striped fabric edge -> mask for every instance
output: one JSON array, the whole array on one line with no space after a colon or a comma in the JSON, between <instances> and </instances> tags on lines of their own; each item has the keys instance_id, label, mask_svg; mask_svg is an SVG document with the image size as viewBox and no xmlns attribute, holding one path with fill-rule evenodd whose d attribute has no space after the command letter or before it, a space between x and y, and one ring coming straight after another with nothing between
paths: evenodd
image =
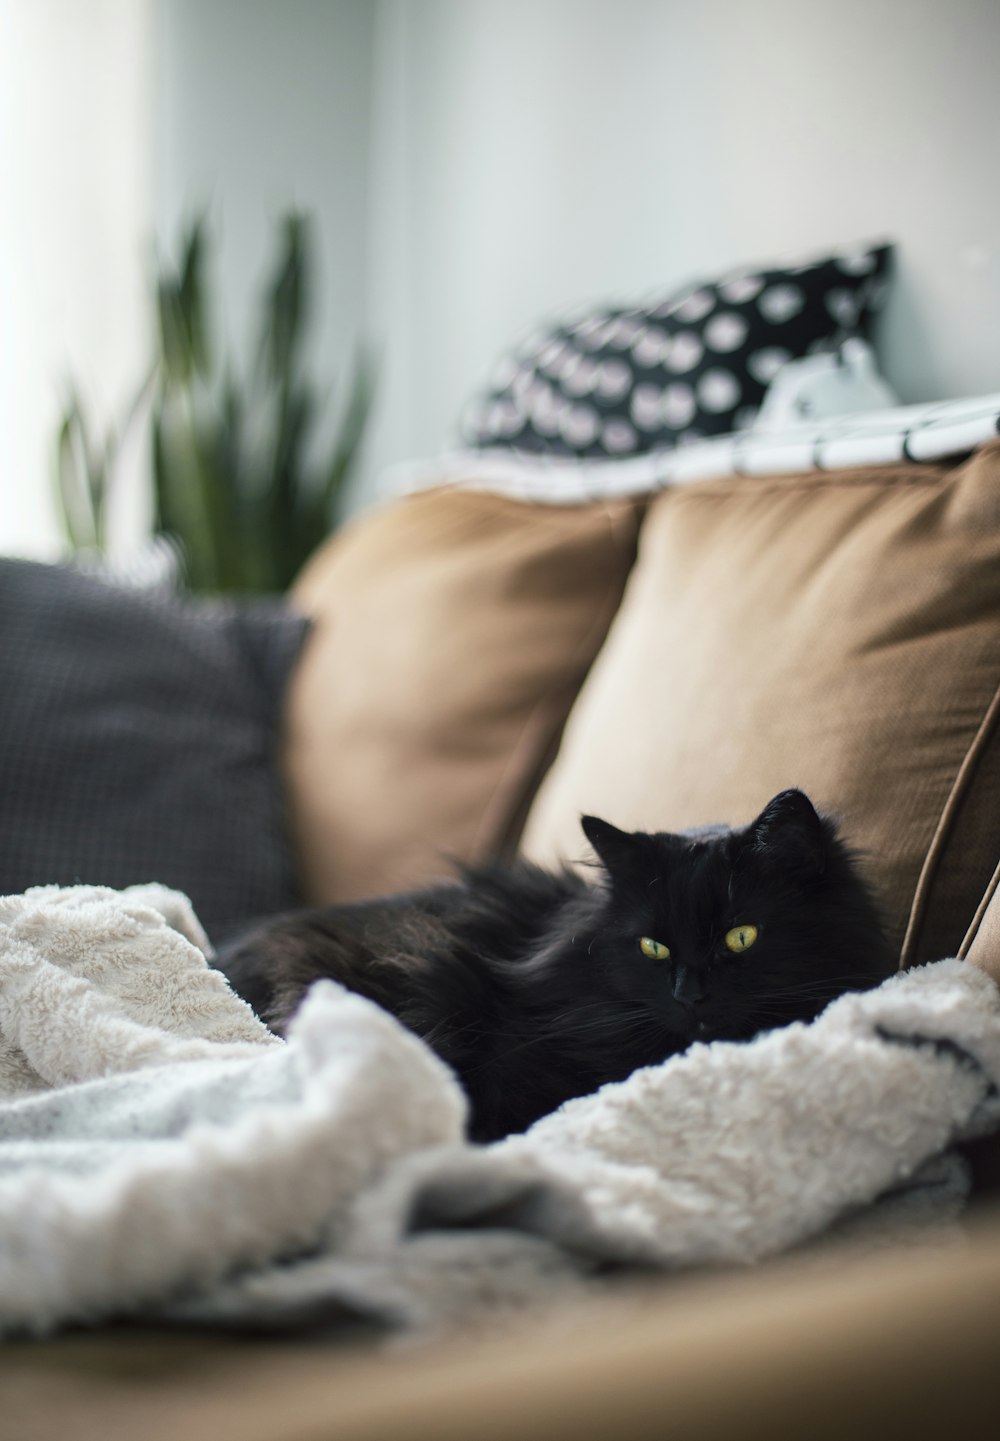
<instances>
[{"instance_id":1,"label":"striped fabric edge","mask_svg":"<svg viewBox=\"0 0 1000 1441\"><path fill-rule=\"evenodd\" d=\"M746 476L820 472L904 461L929 462L970 451L1000 433L1000 392L981 397L930 403L839 416L774 432L748 430L700 441L672 450L616 461L581 461L570 458L539 456L507 449L452 451L432 460L397 464L383 473L379 488L382 499L445 486L485 491L540 504L578 504L589 501L647 495L660 489L738 474Z\"/></svg>"}]
</instances>

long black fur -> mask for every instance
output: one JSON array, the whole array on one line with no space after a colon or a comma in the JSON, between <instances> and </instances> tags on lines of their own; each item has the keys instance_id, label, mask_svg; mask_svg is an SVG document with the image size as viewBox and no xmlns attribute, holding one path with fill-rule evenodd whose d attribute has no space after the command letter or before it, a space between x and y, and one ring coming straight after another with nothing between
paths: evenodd
<instances>
[{"instance_id":1,"label":"long black fur","mask_svg":"<svg viewBox=\"0 0 1000 1441\"><path fill-rule=\"evenodd\" d=\"M268 1026L282 1035L312 982L327 976L378 1003L429 1044L455 1071L471 1102L470 1134L485 1141L519 1131L566 1100L682 1051L695 1041L748 1039L763 1030L816 1016L837 994L878 984L895 967L874 903L832 821L818 815L805 795L793 790L778 794L749 827L685 834L624 832L597 818L583 817L583 828L602 864L603 876L592 886L570 871L550 872L525 862L464 870L458 881L376 901L300 911L273 919L225 949L215 962ZM755 944L737 956L726 950L723 937L734 926L753 924L759 931ZM642 936L657 940L670 948L670 960L652 960L639 949Z\"/></svg>"}]
</instances>

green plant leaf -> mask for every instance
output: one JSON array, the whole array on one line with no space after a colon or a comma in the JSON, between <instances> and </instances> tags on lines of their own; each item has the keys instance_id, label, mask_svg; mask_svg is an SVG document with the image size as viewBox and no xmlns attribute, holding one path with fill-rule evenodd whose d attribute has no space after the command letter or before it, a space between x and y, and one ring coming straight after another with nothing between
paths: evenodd
<instances>
[{"instance_id":1,"label":"green plant leaf","mask_svg":"<svg viewBox=\"0 0 1000 1441\"><path fill-rule=\"evenodd\" d=\"M209 339L204 284L204 259L207 245L205 219L199 216L190 226L183 238L180 264L177 273L161 273L157 286L157 313L160 358L167 383L185 384L194 376L207 379L211 370Z\"/></svg>"},{"instance_id":2,"label":"green plant leaf","mask_svg":"<svg viewBox=\"0 0 1000 1441\"><path fill-rule=\"evenodd\" d=\"M159 350L164 383L181 386L186 383L192 372L192 366L183 311L176 284L170 279L161 279L157 291L157 309Z\"/></svg>"},{"instance_id":3,"label":"green plant leaf","mask_svg":"<svg viewBox=\"0 0 1000 1441\"><path fill-rule=\"evenodd\" d=\"M303 346L310 293L310 229L307 217L293 211L282 220L278 260L261 296L259 340L251 366L238 368L228 359L217 372L209 344L207 275L211 236L204 216L199 216L183 234L177 271L162 266L155 287L158 355L119 427L95 449L80 399L72 392L61 420L57 440L56 484L63 524L71 545L102 545L110 490L124 440L149 403L156 530L177 542L189 588L202 591L284 590L330 529L369 414L375 370L366 352L356 357L329 461L319 466L315 460L316 392L303 373Z\"/></svg>"},{"instance_id":4,"label":"green plant leaf","mask_svg":"<svg viewBox=\"0 0 1000 1441\"><path fill-rule=\"evenodd\" d=\"M341 421L332 456L328 465L322 493L329 521L331 514L335 517L370 414L376 382L376 361L369 349L362 347L356 351L351 380L351 388Z\"/></svg>"},{"instance_id":5,"label":"green plant leaf","mask_svg":"<svg viewBox=\"0 0 1000 1441\"><path fill-rule=\"evenodd\" d=\"M82 473L83 463L81 459L80 438L81 419L78 402L74 395L64 411L57 438L56 477L56 492L64 533L72 550L80 550L92 547L95 543L93 520L89 513L88 504L89 491Z\"/></svg>"},{"instance_id":6,"label":"green plant leaf","mask_svg":"<svg viewBox=\"0 0 1000 1441\"><path fill-rule=\"evenodd\" d=\"M71 385L57 437L56 472L56 490L65 534L72 549L104 549L111 472L117 450L117 443L113 432L109 433L99 452L93 446L85 413L77 391Z\"/></svg>"},{"instance_id":7,"label":"green plant leaf","mask_svg":"<svg viewBox=\"0 0 1000 1441\"><path fill-rule=\"evenodd\" d=\"M209 376L211 368L203 272L203 265L206 246L206 222L203 214L192 223L185 244L180 273L178 300L183 318L191 367L194 372L202 376Z\"/></svg>"},{"instance_id":8,"label":"green plant leaf","mask_svg":"<svg viewBox=\"0 0 1000 1441\"><path fill-rule=\"evenodd\" d=\"M277 267L270 284L264 304L260 350L263 374L270 383L278 386L288 383L298 364L302 338L304 312L308 301L309 236L307 219L298 213L290 213L282 221L282 246Z\"/></svg>"}]
</instances>

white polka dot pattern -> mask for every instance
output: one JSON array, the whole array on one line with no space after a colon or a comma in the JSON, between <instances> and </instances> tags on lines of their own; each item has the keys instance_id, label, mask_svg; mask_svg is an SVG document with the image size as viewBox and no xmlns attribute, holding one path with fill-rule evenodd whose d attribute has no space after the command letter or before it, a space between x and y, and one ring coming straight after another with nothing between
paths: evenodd
<instances>
[{"instance_id":1,"label":"white polka dot pattern","mask_svg":"<svg viewBox=\"0 0 1000 1441\"><path fill-rule=\"evenodd\" d=\"M664 450L746 425L758 411L766 387L787 361L834 348L850 335L866 335L873 315L885 300L891 245L857 246L825 258L787 266L733 269L715 281L703 281L642 304L579 311L546 329L537 329L495 367L486 395L464 409L460 430L463 443L475 448L594 459L623 457Z\"/></svg>"}]
</instances>

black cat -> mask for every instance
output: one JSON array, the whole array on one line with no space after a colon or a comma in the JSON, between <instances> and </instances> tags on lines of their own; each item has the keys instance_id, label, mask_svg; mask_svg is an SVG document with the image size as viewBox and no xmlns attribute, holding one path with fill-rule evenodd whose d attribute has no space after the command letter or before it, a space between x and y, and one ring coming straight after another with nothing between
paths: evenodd
<instances>
[{"instance_id":1,"label":"black cat","mask_svg":"<svg viewBox=\"0 0 1000 1441\"><path fill-rule=\"evenodd\" d=\"M818 815L804 793L791 789L776 796L746 828L675 834L626 833L595 817L583 817L583 829L605 870L596 886L567 871L552 874L526 862L464 870L459 881L380 900L301 911L272 920L226 948L215 962L268 1026L282 1035L311 983L328 976L378 1003L424 1040L454 1069L471 1102L470 1134L477 1140L491 1140L524 1128L565 1101L681 1051L696 1041L749 1039L763 1030L815 1016L840 993L874 986L895 968L875 906L832 822Z\"/></svg>"}]
</instances>

